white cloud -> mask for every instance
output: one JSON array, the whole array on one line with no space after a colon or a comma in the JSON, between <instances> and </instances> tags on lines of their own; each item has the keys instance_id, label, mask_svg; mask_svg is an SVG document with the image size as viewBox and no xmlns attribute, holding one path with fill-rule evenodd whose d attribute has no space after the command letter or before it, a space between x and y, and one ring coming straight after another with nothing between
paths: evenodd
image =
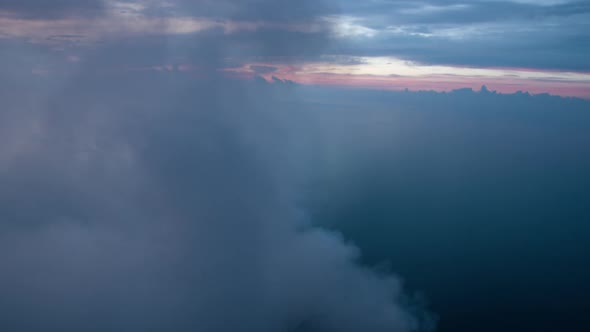
<instances>
[{"instance_id":1,"label":"white cloud","mask_svg":"<svg viewBox=\"0 0 590 332\"><path fill-rule=\"evenodd\" d=\"M335 36L342 38L347 38L366 37L371 38L376 36L379 32L378 30L370 28L362 24L362 20L358 17L346 16L328 16L321 19L329 25L330 29Z\"/></svg>"},{"instance_id":2,"label":"white cloud","mask_svg":"<svg viewBox=\"0 0 590 332\"><path fill-rule=\"evenodd\" d=\"M311 63L300 66L299 74L316 74L321 73L338 74L361 75L387 76L396 75L411 77L425 77L435 75L448 75L468 77L499 78L506 77L510 77L514 79L537 79L563 81L590 83L590 74L581 72L552 71L546 70L534 70L503 68L475 68L455 66L425 65L393 57L352 57L350 64L342 65L330 63Z\"/></svg>"}]
</instances>

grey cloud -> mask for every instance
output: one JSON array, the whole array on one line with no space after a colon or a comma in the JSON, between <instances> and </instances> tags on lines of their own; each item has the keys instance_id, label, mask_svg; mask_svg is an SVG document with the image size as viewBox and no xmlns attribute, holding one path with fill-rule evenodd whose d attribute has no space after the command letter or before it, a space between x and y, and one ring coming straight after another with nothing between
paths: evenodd
<instances>
[{"instance_id":1,"label":"grey cloud","mask_svg":"<svg viewBox=\"0 0 590 332\"><path fill-rule=\"evenodd\" d=\"M339 40L332 51L341 54L384 55L395 56L426 63L477 66L503 66L581 70L588 70L590 66L587 60L589 6L587 2L576 1L557 4L539 4L504 1L475 1L467 3L456 1L420 1L416 2L396 1L371 1L362 3L345 1L341 7L342 12L358 18L357 24L380 31L377 36L370 38L352 38Z\"/></svg>"},{"instance_id":2,"label":"grey cloud","mask_svg":"<svg viewBox=\"0 0 590 332\"><path fill-rule=\"evenodd\" d=\"M138 331L167 329L215 331L342 331L412 331L420 324L401 304L403 299L398 280L356 266L358 252L335 235L311 227L295 206L297 169L290 169L306 157L289 147L288 120L292 115L275 105L267 87L246 85L213 77L200 81L141 74L133 78L127 75L91 81L86 78L63 83L62 92L28 106L21 100L40 97L39 91L20 91L20 96L4 96L11 106L3 109L3 126L11 127L0 147L2 158L0 177L2 201L1 253L1 328L13 331L81 329L85 330Z\"/></svg>"},{"instance_id":3,"label":"grey cloud","mask_svg":"<svg viewBox=\"0 0 590 332\"><path fill-rule=\"evenodd\" d=\"M101 14L104 9L104 0L87 0L83 1L71 0L53 0L49 1L43 0L0 0L0 11L11 13L20 17L31 18L57 18L67 16L95 16Z\"/></svg>"},{"instance_id":4,"label":"grey cloud","mask_svg":"<svg viewBox=\"0 0 590 332\"><path fill-rule=\"evenodd\" d=\"M334 51L338 50L342 54L371 56L376 55L395 56L414 61L430 64L444 64L489 67L513 67L546 68L573 70L589 70L590 64L587 55L590 50L588 42L590 37L587 33L587 23L583 20L560 24L559 21L542 25L529 27L525 24L511 23L490 26L426 25L412 26L402 33L387 33L373 38L362 40L342 40L333 43ZM456 36L445 35L445 29L452 29Z\"/></svg>"},{"instance_id":5,"label":"grey cloud","mask_svg":"<svg viewBox=\"0 0 590 332\"><path fill-rule=\"evenodd\" d=\"M257 74L266 74L271 73L276 71L277 69L276 67L268 66L250 66L250 70L251 69Z\"/></svg>"},{"instance_id":6,"label":"grey cloud","mask_svg":"<svg viewBox=\"0 0 590 332\"><path fill-rule=\"evenodd\" d=\"M446 19L442 14L437 17L433 17L431 22L450 23L454 22L461 23L491 22L520 20L523 24L556 17L564 19L582 15L587 15L590 11L590 4L583 2L560 4L549 6L540 6L529 4L519 4L503 2L497 3L478 3L468 7L462 11L448 13Z\"/></svg>"},{"instance_id":7,"label":"grey cloud","mask_svg":"<svg viewBox=\"0 0 590 332\"><path fill-rule=\"evenodd\" d=\"M30 44L11 42L3 50L0 67L3 105L0 115L0 255L0 329L10 331L82 330L87 331L343 331L414 331L422 329L422 319L410 310L399 279L358 265L359 251L336 234L314 227L299 204L308 151L289 124L298 120L295 104L278 102L293 95L286 83L280 91L260 82L253 84L224 79L215 72L237 47L214 31L202 38L185 40L161 38L130 41L126 44L106 43L84 51L81 63L68 66L62 58L71 50L51 51ZM203 70L193 73L133 70L121 64L172 63L183 56L195 60ZM253 54L276 48L271 39L257 39L252 35ZM297 54L295 49L275 39L282 55ZM47 68L48 72L31 72L31 65Z\"/></svg>"},{"instance_id":8,"label":"grey cloud","mask_svg":"<svg viewBox=\"0 0 590 332\"><path fill-rule=\"evenodd\" d=\"M315 103L312 125L305 126L305 135L313 140L316 153L315 176L309 199L315 219L340 231L360 245L366 264L389 260L411 285L425 291L434 309L440 316L439 331L486 331L555 330L586 331L589 323L584 314L590 290L584 286L590 275L587 261L590 256L589 192L585 189L590 183L590 155L584 152L590 147L590 101L524 93L508 94L463 89L447 93L344 90L300 87L311 94ZM569 306L556 311L555 299ZM533 301L536 310L519 310L531 306Z\"/></svg>"},{"instance_id":9,"label":"grey cloud","mask_svg":"<svg viewBox=\"0 0 590 332\"><path fill-rule=\"evenodd\" d=\"M382 32L371 38L334 38L327 33L326 26L316 33L298 33L264 29L253 32L236 34L228 38L238 47L240 54L254 56L275 56L286 50L285 54L307 56L323 48L328 54L355 55L390 55L426 63L483 66L533 67L578 70L588 70L590 66L587 59L589 4L583 1L574 1L562 3L527 3L512 1L473 1L468 3L450 0L446 1L326 1L319 3L310 2L244 1L201 2L177 1L177 13L191 13L198 16L209 16L228 19L309 22L327 15L341 15L354 17L358 19L355 23ZM401 29L404 33L392 33L391 27Z\"/></svg>"},{"instance_id":10,"label":"grey cloud","mask_svg":"<svg viewBox=\"0 0 590 332\"><path fill-rule=\"evenodd\" d=\"M141 2L148 5L143 12L153 15L184 15L189 14L201 17L210 17L220 19L232 19L237 20L282 22L311 20L319 16L338 12L339 3L335 1L318 1L306 0L300 1L278 0L219 0L215 1L209 0L174 0L167 2L165 6L159 1L148 1Z\"/></svg>"},{"instance_id":11,"label":"grey cloud","mask_svg":"<svg viewBox=\"0 0 590 332\"><path fill-rule=\"evenodd\" d=\"M211 44L223 45L223 56L239 64L252 58L295 57L302 59L316 59L320 54L351 55L389 55L425 63L482 66L532 67L577 70L588 70L590 66L587 59L588 46L588 3L576 1L554 4L538 4L508 1L474 1L466 4L459 1L362 1L233 1L192 1L176 0L165 3L158 1L126 1L144 5L143 14L156 17L185 16L203 17L225 21L269 22L275 24L289 23L302 29L313 22L315 28L303 31L268 25L252 30L239 30L228 34L219 27L189 35L181 34L166 37L133 35L126 38L110 35L99 41L108 47L122 47L133 50L118 55L142 66L148 59L171 51L178 60L200 62L204 59L222 61ZM23 13L47 13L54 16L99 7L99 1L77 5L67 0L51 6L46 2L37 6L37 2L5 2L4 8L21 8ZM337 17L327 22L321 19L330 16L354 17L354 23L377 32L373 37L351 36L335 36L329 26L330 22L338 24ZM52 43L71 48L79 48L85 38L61 38L62 42L50 37ZM144 54L136 54L140 48Z\"/></svg>"},{"instance_id":12,"label":"grey cloud","mask_svg":"<svg viewBox=\"0 0 590 332\"><path fill-rule=\"evenodd\" d=\"M98 50L88 52L83 49L75 47L71 49L88 55L86 59L91 70L102 70L111 71L118 69L134 68L167 64L190 64L198 66L200 70L210 70L238 66L254 59L277 59L281 62L302 61L308 59L317 59L333 42L326 33L306 33L269 29L262 29L255 31L246 31L227 34L218 28L193 35L158 37L153 36L119 40L112 40L104 41Z\"/></svg>"}]
</instances>

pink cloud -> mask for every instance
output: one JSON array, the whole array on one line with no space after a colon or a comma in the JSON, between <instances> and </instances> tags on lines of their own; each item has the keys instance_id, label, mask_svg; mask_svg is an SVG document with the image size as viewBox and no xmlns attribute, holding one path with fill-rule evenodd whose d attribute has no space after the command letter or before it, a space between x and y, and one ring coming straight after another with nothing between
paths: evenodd
<instances>
[{"instance_id":1,"label":"pink cloud","mask_svg":"<svg viewBox=\"0 0 590 332\"><path fill-rule=\"evenodd\" d=\"M503 93L513 93L519 91L527 91L534 94L549 93L564 96L570 96L586 98L590 98L590 82L582 81L536 78L527 78L503 76L468 76L436 74L421 76L396 76L392 75L386 76L359 74L322 73L315 72L309 73L302 69L305 65L283 65L271 64L277 69L271 73L259 75L272 82L272 76L285 80L290 80L300 84L332 86L393 90L423 90L450 91L454 89L465 88L479 89L482 85L486 85L488 89ZM237 68L226 69L226 72L236 77L251 78L257 75L251 68L252 64ZM528 69L523 71L541 73L545 73L546 71ZM512 67L511 71L520 70Z\"/></svg>"}]
</instances>

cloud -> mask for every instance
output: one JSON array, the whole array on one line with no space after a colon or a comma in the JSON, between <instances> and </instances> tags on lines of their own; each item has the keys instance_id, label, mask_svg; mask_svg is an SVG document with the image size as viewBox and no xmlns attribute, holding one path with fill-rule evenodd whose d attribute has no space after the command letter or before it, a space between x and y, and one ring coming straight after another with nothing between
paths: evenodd
<instances>
[{"instance_id":1,"label":"cloud","mask_svg":"<svg viewBox=\"0 0 590 332\"><path fill-rule=\"evenodd\" d=\"M3 97L7 106L3 109L1 156L1 257L3 274L1 278L3 329L14 331L57 329L82 329L142 331L146 329L194 329L208 331L289 331L300 325L302 330L411 331L420 323L404 308L399 280L357 266L358 251L334 234L311 227L296 206L297 169L290 169L305 155L292 154L285 127L291 115L273 105L272 90L213 77L200 81L169 80L156 74L89 79L92 75L62 84L61 93L45 95L36 90Z\"/></svg>"},{"instance_id":2,"label":"cloud","mask_svg":"<svg viewBox=\"0 0 590 332\"><path fill-rule=\"evenodd\" d=\"M329 86L344 86L362 88L372 88L388 90L401 90L407 88L414 90L423 90L450 91L454 89L467 87L478 88L483 84L488 84L497 91L511 93L525 89L533 93L550 93L566 96L590 97L590 75L584 73L544 70L534 70L522 68L475 68L467 67L426 65L389 57L320 57L319 61L308 60L295 64L283 64L277 60L267 63L273 66L273 73L256 72L253 68L261 67L265 68L265 62L246 64L226 70L232 73L246 77L257 75L263 76L268 80L273 76L303 84L309 84Z\"/></svg>"},{"instance_id":3,"label":"cloud","mask_svg":"<svg viewBox=\"0 0 590 332\"><path fill-rule=\"evenodd\" d=\"M331 45L330 34L265 28L228 33L217 27L189 34L135 34L102 39L85 47L63 44L50 46L13 40L2 40L0 135L0 284L0 330L15 331L70 330L123 331L171 330L228 331L413 331L432 327L427 312L414 308L397 277L359 265L360 251L336 233L323 230L310 221L309 211L303 207L310 172L324 157L355 152L355 161L381 155L379 148L397 138L390 116L317 112L317 102L317 91L306 94L303 86L235 81L221 77L219 70L253 57L283 57L283 64L300 57L321 57ZM420 105L421 109L447 103L449 97L475 109L491 100L509 99L512 106L536 97L540 104L555 103L556 108L581 101L548 97L481 95L466 91L449 94L419 93L409 103L401 93L384 105ZM360 96L349 91L332 94L333 100L363 110L384 98L382 92ZM353 125L375 122L357 141L339 121L349 121ZM335 56L335 62L362 65L368 61ZM278 66L271 65L249 69L268 73ZM61 31L59 36L68 40L80 37ZM140 70L157 66L166 70ZM235 17L248 17L248 11Z\"/></svg>"},{"instance_id":4,"label":"cloud","mask_svg":"<svg viewBox=\"0 0 590 332\"><path fill-rule=\"evenodd\" d=\"M275 67L270 66L266 66L252 65L254 66L249 66L249 67L254 73L259 75L264 74L269 74L274 72L278 69Z\"/></svg>"},{"instance_id":5,"label":"cloud","mask_svg":"<svg viewBox=\"0 0 590 332\"><path fill-rule=\"evenodd\" d=\"M590 231L588 208L590 193L584 189L590 182L590 156L585 152L590 144L590 102L578 99L522 93L504 94L467 89L444 93L429 91L401 92L301 87L299 95L310 95L315 108L303 113L310 119L300 128L313 144L316 157L313 167L314 180L308 199L314 219L342 232L361 247L365 264L372 264L386 260L414 287L424 291L434 310L440 315L439 331L487 331L553 330L586 331L588 327L584 314L590 290L584 286L590 275L588 264ZM569 304L556 312L555 301ZM529 307L535 305L535 311L520 310Z\"/></svg>"},{"instance_id":6,"label":"cloud","mask_svg":"<svg viewBox=\"0 0 590 332\"><path fill-rule=\"evenodd\" d=\"M488 67L493 66L587 70L590 66L586 60L588 33L587 25L590 8L586 2L575 1L537 4L506 1L474 1L467 4L457 1L434 2L426 1L408 2L400 1L384 2L379 0L360 3L346 2L340 7L344 17L353 17L357 26L372 30L371 36L364 39L342 36L339 42L335 43L332 53L354 55L377 56L395 56L430 64L450 64ZM564 57L572 60L563 62Z\"/></svg>"},{"instance_id":7,"label":"cloud","mask_svg":"<svg viewBox=\"0 0 590 332\"><path fill-rule=\"evenodd\" d=\"M190 14L196 16L224 19L255 21L271 21L276 22L310 20L316 17L330 13L334 13L338 11L338 3L333 1L320 1L304 0L295 2L287 0L213 0L201 0L197 1L187 0L176 0L168 1L164 4L159 1L148 1L140 2L146 4L146 12L156 15L183 15Z\"/></svg>"},{"instance_id":8,"label":"cloud","mask_svg":"<svg viewBox=\"0 0 590 332\"><path fill-rule=\"evenodd\" d=\"M333 49L329 52L343 55L364 56L393 56L425 64L438 65L459 65L475 67L511 67L587 71L590 67L586 55L589 50L587 46L586 23L581 21L571 20L566 24L560 20L549 20L545 24L520 22L489 23L472 25L457 24L449 25L408 25L394 26L381 30L370 39L360 40L343 39L332 43ZM506 34L510 34L511 38L505 38ZM572 61L563 61L564 57Z\"/></svg>"},{"instance_id":9,"label":"cloud","mask_svg":"<svg viewBox=\"0 0 590 332\"><path fill-rule=\"evenodd\" d=\"M233 54L269 52L295 56L302 53L318 55L321 44L299 51L275 33L248 35L248 45L214 30L196 37L147 37L96 43L90 48L65 48L56 52L28 42L4 41L1 81L0 144L0 275L0 330L16 331L75 330L93 331L197 330L202 331L414 331L422 328L422 316L413 314L399 278L358 265L359 251L336 234L315 227L298 204L308 156L289 123L298 117L292 106L278 102L296 95L288 83L279 91L272 86L225 79L217 72ZM182 57L191 59L198 71L180 71L178 66L166 71L135 70L124 64L175 64ZM73 50L78 61L68 61Z\"/></svg>"},{"instance_id":10,"label":"cloud","mask_svg":"<svg viewBox=\"0 0 590 332\"><path fill-rule=\"evenodd\" d=\"M214 33L237 47L242 57L299 55L307 57L321 48L325 55L348 56L391 56L428 64L457 65L481 67L519 67L587 71L590 67L587 59L589 34L587 28L590 8L585 1L550 1L538 3L527 1L473 1L468 4L458 1L362 1L299 1L237 0L203 1L174 0L170 1L129 0L85 3L81 4L65 1L53 6L47 2L35 7L36 2L5 2L4 9L22 14L0 18L0 37L27 39L34 42L72 46L71 41L53 37L64 35L79 35L77 47L127 40L131 38L190 36ZM102 13L89 22L82 13Z\"/></svg>"},{"instance_id":11,"label":"cloud","mask_svg":"<svg viewBox=\"0 0 590 332\"><path fill-rule=\"evenodd\" d=\"M48 18L53 19L68 16L96 16L101 14L104 8L104 0L89 0L85 1L67 0L54 0L50 1L40 0L0 0L0 13L5 13L12 14L20 18Z\"/></svg>"}]
</instances>

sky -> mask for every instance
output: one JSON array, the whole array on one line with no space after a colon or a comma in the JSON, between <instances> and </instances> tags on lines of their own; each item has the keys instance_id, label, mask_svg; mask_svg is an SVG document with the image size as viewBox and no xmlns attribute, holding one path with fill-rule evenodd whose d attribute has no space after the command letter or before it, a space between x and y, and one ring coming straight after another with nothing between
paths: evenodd
<instances>
[{"instance_id":1,"label":"sky","mask_svg":"<svg viewBox=\"0 0 590 332\"><path fill-rule=\"evenodd\" d=\"M86 59L87 51L100 45L123 45L134 48L138 52L148 53L164 47L160 42L164 39L175 44L167 58L122 56L108 59L99 70L164 70L169 67L197 71L207 53L206 48L187 55L186 50L199 40L214 38L225 42L225 57L218 59L218 68L243 77L260 75L256 68L268 67L262 75L270 81L273 76L305 84L374 88L393 90L405 89L446 91L464 87L477 88L485 84L488 88L502 92L526 91L589 98L590 64L588 57L590 4L586 1L422 1L370 0L361 2L344 0L302 1L219 1L91 0L81 4L74 1L4 1L0 3L0 37L2 43L23 43L28 46L43 48L54 62L29 64L29 70L39 74L63 71Z\"/></svg>"},{"instance_id":2,"label":"sky","mask_svg":"<svg viewBox=\"0 0 590 332\"><path fill-rule=\"evenodd\" d=\"M588 31L590 4L586 1L556 1L240 0L0 0L0 331L23 332L49 331L130 332L150 331L249 332L486 332L589 331L587 304L590 298L590 171L590 47Z\"/></svg>"}]
</instances>

